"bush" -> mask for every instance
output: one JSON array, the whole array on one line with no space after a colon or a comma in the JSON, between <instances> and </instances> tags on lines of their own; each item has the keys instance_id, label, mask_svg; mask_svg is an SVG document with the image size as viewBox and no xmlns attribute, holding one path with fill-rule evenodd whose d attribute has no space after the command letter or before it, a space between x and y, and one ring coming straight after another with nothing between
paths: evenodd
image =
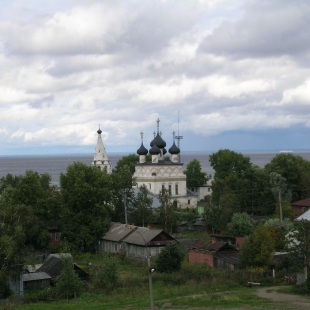
<instances>
[{"instance_id":1,"label":"bush","mask_svg":"<svg viewBox=\"0 0 310 310\"><path fill-rule=\"evenodd\" d=\"M103 289L106 293L110 292L115 289L118 280L117 269L117 262L114 256L114 258L108 255L103 257L104 261L103 267L98 271L98 272L95 278L94 279L94 284L96 288L98 288Z\"/></svg>"},{"instance_id":2,"label":"bush","mask_svg":"<svg viewBox=\"0 0 310 310\"><path fill-rule=\"evenodd\" d=\"M181 269L182 262L185 256L185 254L176 243L172 242L167 244L167 245L161 252L158 256L156 261L157 267L157 271L165 273L171 273L177 271Z\"/></svg>"}]
</instances>

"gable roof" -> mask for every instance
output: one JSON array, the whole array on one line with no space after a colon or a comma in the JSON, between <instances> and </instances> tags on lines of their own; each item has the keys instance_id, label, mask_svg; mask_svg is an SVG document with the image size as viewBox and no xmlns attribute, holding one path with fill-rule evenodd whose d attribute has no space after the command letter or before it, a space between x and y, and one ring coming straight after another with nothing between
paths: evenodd
<instances>
[{"instance_id":1,"label":"gable roof","mask_svg":"<svg viewBox=\"0 0 310 310\"><path fill-rule=\"evenodd\" d=\"M307 199L300 200L290 204L292 205L290 206L295 206L306 207L310 207L310 198L305 198Z\"/></svg>"},{"instance_id":2,"label":"gable roof","mask_svg":"<svg viewBox=\"0 0 310 310\"><path fill-rule=\"evenodd\" d=\"M237 265L239 264L239 258L238 253L224 254L220 254L216 253L218 254L214 254L214 257L230 264Z\"/></svg>"},{"instance_id":3,"label":"gable roof","mask_svg":"<svg viewBox=\"0 0 310 310\"><path fill-rule=\"evenodd\" d=\"M101 239L106 240L118 242L122 241L125 237L132 233L137 227L133 225L130 225L118 223L113 223L110 227L109 231L102 237L101 238Z\"/></svg>"},{"instance_id":4,"label":"gable roof","mask_svg":"<svg viewBox=\"0 0 310 310\"><path fill-rule=\"evenodd\" d=\"M58 277L61 273L64 267L64 264L61 258L56 257L52 256L36 271L39 272L45 272L49 275L54 279Z\"/></svg>"},{"instance_id":5,"label":"gable roof","mask_svg":"<svg viewBox=\"0 0 310 310\"><path fill-rule=\"evenodd\" d=\"M148 244L155 238L164 231L161 229L150 229L143 227L137 227L137 229L135 230L129 235L125 238L125 242L128 243L139 245L146 245Z\"/></svg>"},{"instance_id":6,"label":"gable roof","mask_svg":"<svg viewBox=\"0 0 310 310\"><path fill-rule=\"evenodd\" d=\"M225 249L232 249L237 251L237 249L232 245L231 245L227 242L214 242L216 243L211 243L207 248L208 251L217 252L220 250Z\"/></svg>"},{"instance_id":7,"label":"gable roof","mask_svg":"<svg viewBox=\"0 0 310 310\"><path fill-rule=\"evenodd\" d=\"M149 244L153 241L153 244L158 245L166 243L167 239L173 241L177 241L173 237L161 229L151 229L144 227L139 227L131 225L116 223L113 224L109 231L100 239L109 241L120 242L124 242L132 244L145 246ZM155 240L159 235L164 235L164 240Z\"/></svg>"}]
</instances>

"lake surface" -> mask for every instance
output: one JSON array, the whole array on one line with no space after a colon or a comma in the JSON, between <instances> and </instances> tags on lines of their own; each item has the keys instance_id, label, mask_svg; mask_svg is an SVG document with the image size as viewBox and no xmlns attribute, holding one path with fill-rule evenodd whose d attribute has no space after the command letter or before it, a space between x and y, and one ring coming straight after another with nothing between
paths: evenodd
<instances>
[{"instance_id":1,"label":"lake surface","mask_svg":"<svg viewBox=\"0 0 310 310\"><path fill-rule=\"evenodd\" d=\"M74 162L81 162L89 165L93 159L93 154L82 154L80 155L70 155L48 156L4 156L0 157L0 177L5 176L9 173L13 175L19 175L23 174L28 170L33 170L38 172L39 174L46 173L50 174L52 179L52 184L59 184L59 179L60 173L65 173L68 166ZM194 159L199 160L203 171L209 174L213 175L214 171L210 165L209 160L209 156L214 153L185 153L181 155L181 162L184 163L184 171L187 164ZM273 157L279 153L273 152L258 152L256 153L241 153L244 155L250 157L252 163L260 167L263 167L272 160ZM118 160L127 155L128 154L107 154L111 163L113 168L114 168ZM293 155L299 155L305 159L310 161L310 152L294 152Z\"/></svg>"}]
</instances>

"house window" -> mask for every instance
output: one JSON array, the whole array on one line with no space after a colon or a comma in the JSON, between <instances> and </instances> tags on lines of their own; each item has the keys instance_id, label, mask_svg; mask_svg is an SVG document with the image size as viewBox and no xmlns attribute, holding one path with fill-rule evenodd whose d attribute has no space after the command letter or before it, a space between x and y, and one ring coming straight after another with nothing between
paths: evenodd
<instances>
[{"instance_id":1,"label":"house window","mask_svg":"<svg viewBox=\"0 0 310 310\"><path fill-rule=\"evenodd\" d=\"M211 187L208 187L208 191L209 193L211 189L209 188Z\"/></svg>"},{"instance_id":2,"label":"house window","mask_svg":"<svg viewBox=\"0 0 310 310\"><path fill-rule=\"evenodd\" d=\"M172 193L171 185L169 185L168 189L169 187L169 195L173 194Z\"/></svg>"},{"instance_id":3,"label":"house window","mask_svg":"<svg viewBox=\"0 0 310 310\"><path fill-rule=\"evenodd\" d=\"M55 241L60 241L61 237L61 233L60 232L56 232L58 233L55 233Z\"/></svg>"},{"instance_id":4,"label":"house window","mask_svg":"<svg viewBox=\"0 0 310 310\"><path fill-rule=\"evenodd\" d=\"M117 244L114 244L114 250L117 251Z\"/></svg>"},{"instance_id":5,"label":"house window","mask_svg":"<svg viewBox=\"0 0 310 310\"><path fill-rule=\"evenodd\" d=\"M179 194L178 191L178 184L176 184L175 187L175 194L178 195Z\"/></svg>"},{"instance_id":6,"label":"house window","mask_svg":"<svg viewBox=\"0 0 310 310\"><path fill-rule=\"evenodd\" d=\"M190 200L188 200L188 204L190 204Z\"/></svg>"}]
</instances>

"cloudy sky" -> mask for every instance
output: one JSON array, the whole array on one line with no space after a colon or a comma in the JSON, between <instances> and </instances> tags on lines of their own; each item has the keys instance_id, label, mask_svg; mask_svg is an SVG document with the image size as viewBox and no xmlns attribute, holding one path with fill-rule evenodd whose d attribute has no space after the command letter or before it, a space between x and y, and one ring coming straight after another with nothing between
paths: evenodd
<instances>
[{"instance_id":1,"label":"cloudy sky","mask_svg":"<svg viewBox=\"0 0 310 310\"><path fill-rule=\"evenodd\" d=\"M135 152L141 144L140 132L144 131L144 145L148 147L156 127L156 119L160 117L160 130L168 148L173 144L172 132L176 131L183 136L181 151L198 151L209 152L224 148L237 151L310 150L310 0L193 0L187 1L157 0L1 0L0 21L0 155L31 154L94 153L99 123L107 152Z\"/></svg>"}]
</instances>

